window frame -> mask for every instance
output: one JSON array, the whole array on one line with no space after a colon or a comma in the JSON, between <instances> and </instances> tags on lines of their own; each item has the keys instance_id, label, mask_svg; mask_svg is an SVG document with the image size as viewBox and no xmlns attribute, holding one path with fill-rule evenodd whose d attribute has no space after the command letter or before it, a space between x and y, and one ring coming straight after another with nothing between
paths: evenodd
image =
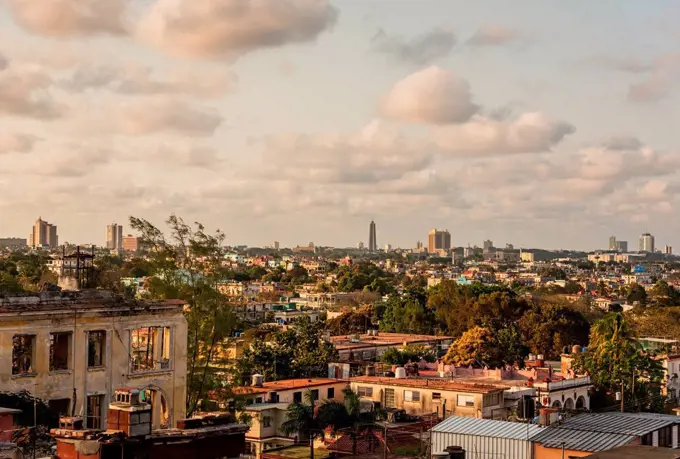
<instances>
[{"instance_id":1,"label":"window frame","mask_svg":"<svg viewBox=\"0 0 680 459\"><path fill-rule=\"evenodd\" d=\"M421 395L420 391L416 391L408 389L403 391L404 402L412 402L419 403L421 400Z\"/></svg>"},{"instance_id":2,"label":"window frame","mask_svg":"<svg viewBox=\"0 0 680 459\"><path fill-rule=\"evenodd\" d=\"M373 387L371 386L358 386L357 389L357 394L359 397L372 398L373 396Z\"/></svg>"},{"instance_id":3,"label":"window frame","mask_svg":"<svg viewBox=\"0 0 680 459\"><path fill-rule=\"evenodd\" d=\"M33 376L37 373L34 365L36 354L37 334L24 333L26 334L19 334L13 335L12 342L12 376ZM15 352L17 347L17 340L20 340L24 338L30 338L30 350L28 353L24 352L19 356L15 356ZM28 356L29 361L28 370L22 371L15 369L15 365L21 357L25 357Z\"/></svg>"},{"instance_id":4,"label":"window frame","mask_svg":"<svg viewBox=\"0 0 680 459\"><path fill-rule=\"evenodd\" d=\"M108 335L106 330L89 330L87 333L87 368L98 368L106 366L106 357L107 341ZM97 364L96 359L92 358L93 351L92 347L93 343L101 345L100 346L98 363ZM99 335L101 339L94 341L92 340L93 335Z\"/></svg>"},{"instance_id":5,"label":"window frame","mask_svg":"<svg viewBox=\"0 0 680 459\"><path fill-rule=\"evenodd\" d=\"M462 394L457 394L456 399L456 406L463 407L474 407L475 405L476 398L474 395ZM463 403L461 403L461 399L462 400L466 401Z\"/></svg>"}]
</instances>

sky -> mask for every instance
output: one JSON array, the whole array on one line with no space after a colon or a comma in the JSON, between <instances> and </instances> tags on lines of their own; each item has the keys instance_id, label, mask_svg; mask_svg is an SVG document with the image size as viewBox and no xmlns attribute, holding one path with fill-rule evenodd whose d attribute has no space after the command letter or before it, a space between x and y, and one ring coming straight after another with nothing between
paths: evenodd
<instances>
[{"instance_id":1,"label":"sky","mask_svg":"<svg viewBox=\"0 0 680 459\"><path fill-rule=\"evenodd\" d=\"M349 246L368 241L369 221L376 220L378 244L413 248L433 227L449 229L454 246L479 245L488 238L498 246L589 249L605 248L611 234L635 247L642 232L655 234L657 246L680 245L680 139L677 134L680 113L680 3L674 0L571 0L487 0L50 0L0 0L0 237L27 237L37 216L57 225L61 242L104 244L106 223L118 222L126 227L129 216L145 218L161 227L170 214L225 232L229 245L320 245Z\"/></svg>"}]
</instances>

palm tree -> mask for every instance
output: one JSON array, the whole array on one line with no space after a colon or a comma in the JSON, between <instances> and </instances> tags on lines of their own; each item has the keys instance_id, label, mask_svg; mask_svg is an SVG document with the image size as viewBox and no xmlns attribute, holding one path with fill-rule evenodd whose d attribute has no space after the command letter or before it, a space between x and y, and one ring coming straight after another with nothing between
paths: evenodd
<instances>
[{"instance_id":1,"label":"palm tree","mask_svg":"<svg viewBox=\"0 0 680 459\"><path fill-rule=\"evenodd\" d=\"M295 434L309 437L310 451L310 459L314 459L314 437L322 431L315 415L315 402L313 394L311 390L307 390L304 394L304 398L303 403L298 402L294 402L289 405L286 412L286 419L282 424L280 429L284 434L289 435Z\"/></svg>"}]
</instances>

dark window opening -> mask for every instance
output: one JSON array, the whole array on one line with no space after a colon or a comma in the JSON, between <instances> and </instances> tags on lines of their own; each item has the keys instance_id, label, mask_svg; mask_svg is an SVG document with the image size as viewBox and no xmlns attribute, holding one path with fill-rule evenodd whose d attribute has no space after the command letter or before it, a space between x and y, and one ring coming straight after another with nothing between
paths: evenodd
<instances>
[{"instance_id":1,"label":"dark window opening","mask_svg":"<svg viewBox=\"0 0 680 459\"><path fill-rule=\"evenodd\" d=\"M70 401L69 397L64 399L53 399L48 401L48 406L51 412L58 416L67 416L70 414L69 409L70 405Z\"/></svg>"},{"instance_id":2,"label":"dark window opening","mask_svg":"<svg viewBox=\"0 0 680 459\"><path fill-rule=\"evenodd\" d=\"M334 397L334 388L328 388L327 393L327 398L329 399L333 399Z\"/></svg>"},{"instance_id":3,"label":"dark window opening","mask_svg":"<svg viewBox=\"0 0 680 459\"><path fill-rule=\"evenodd\" d=\"M296 403L302 403L302 392L294 392L293 397L293 402Z\"/></svg>"},{"instance_id":4,"label":"dark window opening","mask_svg":"<svg viewBox=\"0 0 680 459\"><path fill-rule=\"evenodd\" d=\"M92 395L87 397L87 416L86 420L88 428L93 429L101 429L102 408L104 399L104 395Z\"/></svg>"},{"instance_id":5,"label":"dark window opening","mask_svg":"<svg viewBox=\"0 0 680 459\"><path fill-rule=\"evenodd\" d=\"M71 333L67 332L62 333L50 333L50 371L69 370L69 365Z\"/></svg>"},{"instance_id":6,"label":"dark window opening","mask_svg":"<svg viewBox=\"0 0 680 459\"><path fill-rule=\"evenodd\" d=\"M12 370L12 375L17 375L30 374L34 373L33 363L35 348L35 335L17 335L13 337Z\"/></svg>"},{"instance_id":7,"label":"dark window opening","mask_svg":"<svg viewBox=\"0 0 680 459\"><path fill-rule=\"evenodd\" d=\"M104 358L106 333L105 331L92 331L88 333L88 367L98 367L104 365Z\"/></svg>"},{"instance_id":8,"label":"dark window opening","mask_svg":"<svg viewBox=\"0 0 680 459\"><path fill-rule=\"evenodd\" d=\"M315 389L311 391L312 395L312 400L317 401L319 400L319 390L317 389Z\"/></svg>"}]
</instances>

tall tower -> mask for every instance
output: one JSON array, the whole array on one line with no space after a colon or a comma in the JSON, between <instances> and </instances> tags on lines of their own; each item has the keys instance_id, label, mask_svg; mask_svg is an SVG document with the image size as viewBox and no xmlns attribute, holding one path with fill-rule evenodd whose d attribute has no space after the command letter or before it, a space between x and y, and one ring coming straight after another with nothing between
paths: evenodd
<instances>
[{"instance_id":1,"label":"tall tower","mask_svg":"<svg viewBox=\"0 0 680 459\"><path fill-rule=\"evenodd\" d=\"M35 223L29 238L28 245L33 248L44 247L54 248L58 247L58 243L57 226L49 223L39 218Z\"/></svg>"},{"instance_id":2,"label":"tall tower","mask_svg":"<svg viewBox=\"0 0 680 459\"><path fill-rule=\"evenodd\" d=\"M108 249L123 250L123 226L113 223L107 226L106 233L106 246Z\"/></svg>"},{"instance_id":3,"label":"tall tower","mask_svg":"<svg viewBox=\"0 0 680 459\"><path fill-rule=\"evenodd\" d=\"M376 226L373 219L370 223L369 228L369 244L368 248L370 252L376 252L377 250Z\"/></svg>"},{"instance_id":4,"label":"tall tower","mask_svg":"<svg viewBox=\"0 0 680 459\"><path fill-rule=\"evenodd\" d=\"M642 252L654 253L655 247L654 240L654 236L649 233L644 233L640 236L639 243L639 251Z\"/></svg>"}]
</instances>

